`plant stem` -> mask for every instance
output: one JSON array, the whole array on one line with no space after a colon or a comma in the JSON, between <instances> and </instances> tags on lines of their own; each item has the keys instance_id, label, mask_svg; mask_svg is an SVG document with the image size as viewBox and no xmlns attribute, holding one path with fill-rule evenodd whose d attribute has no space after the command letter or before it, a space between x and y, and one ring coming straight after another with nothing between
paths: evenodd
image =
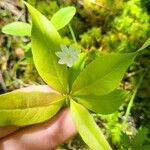
<instances>
[{"instance_id":1,"label":"plant stem","mask_svg":"<svg viewBox=\"0 0 150 150\"><path fill-rule=\"evenodd\" d=\"M25 22L28 23L29 23L28 16L28 10L26 4L25 7ZM27 0L24 1L27 2Z\"/></svg>"},{"instance_id":2,"label":"plant stem","mask_svg":"<svg viewBox=\"0 0 150 150\"><path fill-rule=\"evenodd\" d=\"M132 95L130 100L125 114L125 118L127 118L129 116L131 108L132 108L133 102L137 93L138 89L138 87L136 87L133 93L133 95Z\"/></svg>"},{"instance_id":3,"label":"plant stem","mask_svg":"<svg viewBox=\"0 0 150 150\"><path fill-rule=\"evenodd\" d=\"M135 89L133 93L133 95L132 95L130 100L125 114L125 118L127 118L129 116L131 109L133 105L133 103L139 88L142 82L145 75L146 75L147 71L145 71L145 73L140 77L139 82Z\"/></svg>"},{"instance_id":4,"label":"plant stem","mask_svg":"<svg viewBox=\"0 0 150 150\"><path fill-rule=\"evenodd\" d=\"M73 40L75 43L76 45L77 43L77 41L74 33L72 28L70 24L68 24L69 29L71 33Z\"/></svg>"}]
</instances>

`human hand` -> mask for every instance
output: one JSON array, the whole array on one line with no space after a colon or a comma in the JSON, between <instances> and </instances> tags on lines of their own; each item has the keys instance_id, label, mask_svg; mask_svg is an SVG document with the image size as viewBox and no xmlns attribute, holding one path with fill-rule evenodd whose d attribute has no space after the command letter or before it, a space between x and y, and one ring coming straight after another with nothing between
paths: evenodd
<instances>
[{"instance_id":1,"label":"human hand","mask_svg":"<svg viewBox=\"0 0 150 150\"><path fill-rule=\"evenodd\" d=\"M63 144L64 142L72 137L76 134L76 130L73 124L71 117L70 110L67 108L63 110L54 117L48 121L47 122L19 129L18 127L2 127L0 128L0 132L1 136L3 136L0 140L0 150L44 150L53 149L59 145Z\"/></svg>"}]
</instances>

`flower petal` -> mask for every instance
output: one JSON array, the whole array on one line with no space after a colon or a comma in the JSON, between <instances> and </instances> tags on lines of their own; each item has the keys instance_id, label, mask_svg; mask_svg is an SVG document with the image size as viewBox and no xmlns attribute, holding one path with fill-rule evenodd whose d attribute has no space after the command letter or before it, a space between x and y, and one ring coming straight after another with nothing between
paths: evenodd
<instances>
[{"instance_id":1,"label":"flower petal","mask_svg":"<svg viewBox=\"0 0 150 150\"><path fill-rule=\"evenodd\" d=\"M60 64L65 64L66 62L62 59L61 59L57 62Z\"/></svg>"},{"instance_id":2,"label":"flower petal","mask_svg":"<svg viewBox=\"0 0 150 150\"><path fill-rule=\"evenodd\" d=\"M62 52L56 52L55 54L60 58L64 57L64 53Z\"/></svg>"},{"instance_id":3,"label":"flower petal","mask_svg":"<svg viewBox=\"0 0 150 150\"><path fill-rule=\"evenodd\" d=\"M78 60L78 55L80 52L80 50L79 49L75 49L75 48L74 44L71 44L68 49L67 46L66 46L62 44L61 46L60 44L61 50L62 51L56 52L56 55L61 59L57 62L60 64L65 64L69 67L72 67L73 63Z\"/></svg>"},{"instance_id":4,"label":"flower petal","mask_svg":"<svg viewBox=\"0 0 150 150\"><path fill-rule=\"evenodd\" d=\"M62 52L67 53L68 52L68 48L64 45L62 44L60 45Z\"/></svg>"}]
</instances>

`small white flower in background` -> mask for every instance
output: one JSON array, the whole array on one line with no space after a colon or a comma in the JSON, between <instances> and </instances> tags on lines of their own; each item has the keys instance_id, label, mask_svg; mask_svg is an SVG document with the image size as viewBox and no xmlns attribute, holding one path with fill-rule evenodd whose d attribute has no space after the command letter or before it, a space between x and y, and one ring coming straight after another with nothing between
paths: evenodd
<instances>
[{"instance_id":1,"label":"small white flower in background","mask_svg":"<svg viewBox=\"0 0 150 150\"><path fill-rule=\"evenodd\" d=\"M62 50L55 53L60 59L58 62L60 64L65 64L69 67L72 67L73 63L79 59L78 56L78 55L80 52L80 50L75 48L73 44L69 46L69 49L68 47L64 45L60 45L61 49Z\"/></svg>"}]
</instances>

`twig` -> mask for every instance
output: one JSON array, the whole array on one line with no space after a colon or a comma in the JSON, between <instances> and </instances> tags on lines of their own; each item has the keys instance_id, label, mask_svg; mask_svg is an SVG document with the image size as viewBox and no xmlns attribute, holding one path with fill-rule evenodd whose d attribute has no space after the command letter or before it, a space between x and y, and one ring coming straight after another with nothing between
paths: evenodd
<instances>
[{"instance_id":1,"label":"twig","mask_svg":"<svg viewBox=\"0 0 150 150\"><path fill-rule=\"evenodd\" d=\"M29 23L28 12L27 6L25 4L25 20L28 24ZM28 0L24 0L26 1Z\"/></svg>"},{"instance_id":2,"label":"twig","mask_svg":"<svg viewBox=\"0 0 150 150\"><path fill-rule=\"evenodd\" d=\"M12 14L18 18L17 20L20 19L21 15L22 17L22 11L20 16L20 10L18 10L16 4L12 1L7 0L5 1L0 1L0 7L10 11L11 13ZM22 21L22 18L21 19Z\"/></svg>"},{"instance_id":3,"label":"twig","mask_svg":"<svg viewBox=\"0 0 150 150\"><path fill-rule=\"evenodd\" d=\"M3 91L6 92L7 90L5 83L3 79L3 77L1 71L0 72L0 86L1 86Z\"/></svg>"}]
</instances>

